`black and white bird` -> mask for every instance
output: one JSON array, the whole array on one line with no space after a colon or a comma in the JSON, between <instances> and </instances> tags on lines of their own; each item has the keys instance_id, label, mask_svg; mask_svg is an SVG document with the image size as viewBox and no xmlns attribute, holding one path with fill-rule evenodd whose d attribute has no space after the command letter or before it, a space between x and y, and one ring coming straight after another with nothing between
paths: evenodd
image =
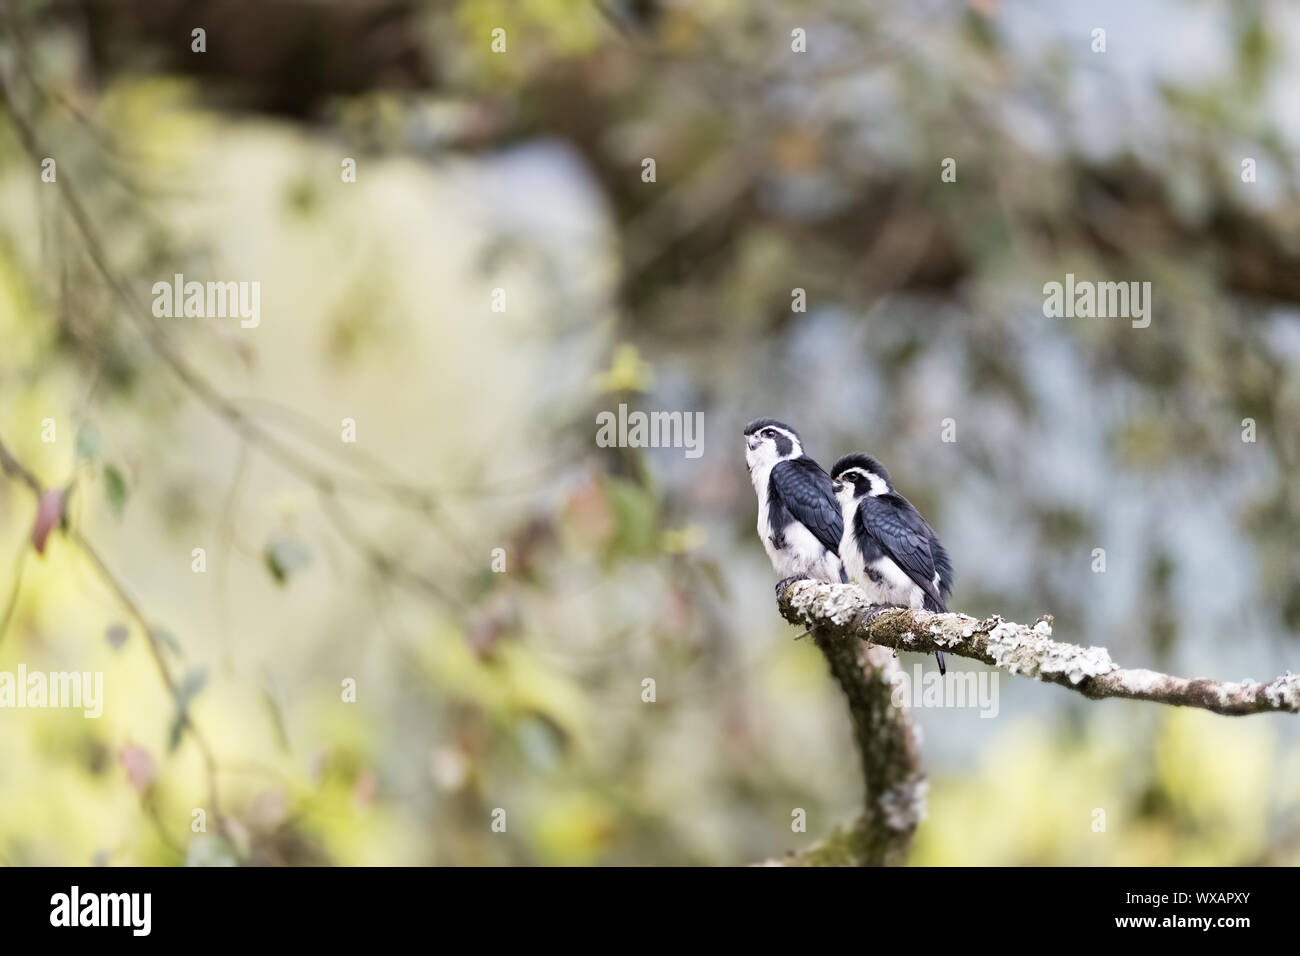
<instances>
[{"instance_id":1,"label":"black and white bird","mask_svg":"<svg viewBox=\"0 0 1300 956\"><path fill-rule=\"evenodd\" d=\"M804 454L801 439L792 427L771 419L758 419L745 427L746 460L758 500L757 530L774 568L782 578L777 587L778 594L794 579L808 578L830 583L849 583L838 553L843 530L841 510L832 491L830 476L812 459Z\"/></svg>"},{"instance_id":2,"label":"black and white bird","mask_svg":"<svg viewBox=\"0 0 1300 956\"><path fill-rule=\"evenodd\" d=\"M946 599L952 593L953 573L951 562L933 529L911 503L893 489L888 473L875 459L859 453L840 458L832 468L832 489L841 506L843 523L839 552L849 579L863 590L872 603L947 612ZM936 652L941 675L946 671L943 652Z\"/></svg>"}]
</instances>

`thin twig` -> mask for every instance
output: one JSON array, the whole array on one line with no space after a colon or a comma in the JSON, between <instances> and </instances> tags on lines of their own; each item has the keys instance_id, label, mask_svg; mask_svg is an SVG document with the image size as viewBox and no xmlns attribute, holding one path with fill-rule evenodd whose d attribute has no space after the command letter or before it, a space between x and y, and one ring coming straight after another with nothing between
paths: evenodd
<instances>
[{"instance_id":1,"label":"thin twig","mask_svg":"<svg viewBox=\"0 0 1300 956\"><path fill-rule=\"evenodd\" d=\"M166 660L155 631L130 593L79 529L71 527L65 533L85 556L100 578L144 635L148 649L160 676L202 758L207 786L209 803L222 834L228 837L220 808L216 761L206 736L195 721ZM0 438L0 469L7 476L24 484L39 502L45 493L45 486L33 472L14 457Z\"/></svg>"}]
</instances>

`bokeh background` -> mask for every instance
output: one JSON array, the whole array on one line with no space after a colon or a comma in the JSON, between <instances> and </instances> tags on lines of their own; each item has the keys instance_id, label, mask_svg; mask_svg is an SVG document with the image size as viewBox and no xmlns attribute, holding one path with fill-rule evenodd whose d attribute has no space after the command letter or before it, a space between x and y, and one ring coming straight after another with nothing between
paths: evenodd
<instances>
[{"instance_id":1,"label":"bokeh background","mask_svg":"<svg viewBox=\"0 0 1300 956\"><path fill-rule=\"evenodd\" d=\"M874 453L942 534L957 567L955 609L1027 622L1051 612L1059 640L1105 645L1120 663L1232 680L1300 670L1300 190L1300 10L1288 2L854 2L611 0L308 2L304 0L4 0L0 53L0 441L65 499L68 532L34 553L35 498L18 481L0 483L0 669L103 671L105 712L0 710L0 863L739 864L807 848L858 811L862 791L843 702L819 654L777 616L739 434L745 420L770 415L794 423L824 466L851 449ZM1133 702L1098 701L1002 674L997 711L920 708L930 807L910 854L914 864L1294 864L1300 861L1300 725L1292 715L1227 718ZM150 286L180 271L189 279L260 282L262 321L152 318ZM1152 282L1153 322L1044 318L1042 286L1065 277ZM595 414L618 407L704 413L704 454L596 447ZM145 625L214 759L211 767L158 672ZM140 612L123 607L71 533L89 541Z\"/></svg>"}]
</instances>

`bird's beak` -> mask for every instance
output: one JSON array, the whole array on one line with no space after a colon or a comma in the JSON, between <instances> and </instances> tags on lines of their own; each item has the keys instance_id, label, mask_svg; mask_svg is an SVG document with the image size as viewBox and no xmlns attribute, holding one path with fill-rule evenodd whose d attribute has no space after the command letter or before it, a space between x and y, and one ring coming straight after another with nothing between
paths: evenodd
<instances>
[{"instance_id":1,"label":"bird's beak","mask_svg":"<svg viewBox=\"0 0 1300 956\"><path fill-rule=\"evenodd\" d=\"M754 450L757 446L757 440L752 437L746 437L746 445L748 450Z\"/></svg>"},{"instance_id":2,"label":"bird's beak","mask_svg":"<svg viewBox=\"0 0 1300 956\"><path fill-rule=\"evenodd\" d=\"M833 491L837 496L843 489L843 483L838 480L832 480L832 487Z\"/></svg>"}]
</instances>

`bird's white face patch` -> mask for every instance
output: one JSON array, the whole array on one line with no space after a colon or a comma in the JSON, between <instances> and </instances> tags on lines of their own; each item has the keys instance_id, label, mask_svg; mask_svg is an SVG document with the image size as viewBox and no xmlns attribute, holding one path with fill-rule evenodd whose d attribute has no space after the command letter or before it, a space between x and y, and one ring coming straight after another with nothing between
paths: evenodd
<instances>
[{"instance_id":1,"label":"bird's white face patch","mask_svg":"<svg viewBox=\"0 0 1300 956\"><path fill-rule=\"evenodd\" d=\"M872 496L879 496L888 493L889 489L888 483L880 476L871 472L864 472L869 482L869 489L868 494Z\"/></svg>"},{"instance_id":2,"label":"bird's white face patch","mask_svg":"<svg viewBox=\"0 0 1300 956\"><path fill-rule=\"evenodd\" d=\"M856 493L855 486L851 481L845 480L843 476L834 483L835 495L841 506L842 511L846 511L853 505L856 500Z\"/></svg>"},{"instance_id":3,"label":"bird's white face patch","mask_svg":"<svg viewBox=\"0 0 1300 956\"><path fill-rule=\"evenodd\" d=\"M746 461L751 472L763 468L770 468L778 462L801 457L803 453L798 437L788 430L775 426L766 426L753 434L746 436Z\"/></svg>"},{"instance_id":4,"label":"bird's white face patch","mask_svg":"<svg viewBox=\"0 0 1300 956\"><path fill-rule=\"evenodd\" d=\"M888 493L889 489L888 483L879 475L859 468L849 468L840 474L841 490L836 493L842 504L867 495L878 496Z\"/></svg>"}]
</instances>

